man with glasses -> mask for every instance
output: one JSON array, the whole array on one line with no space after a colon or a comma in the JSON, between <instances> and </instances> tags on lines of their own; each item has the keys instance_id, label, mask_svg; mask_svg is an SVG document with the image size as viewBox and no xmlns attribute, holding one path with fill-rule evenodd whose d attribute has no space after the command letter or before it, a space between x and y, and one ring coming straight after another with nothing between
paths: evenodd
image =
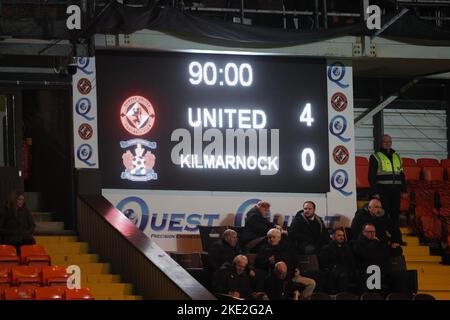
<instances>
[{"instance_id":1,"label":"man with glasses","mask_svg":"<svg viewBox=\"0 0 450 320\"><path fill-rule=\"evenodd\" d=\"M354 239L358 239L363 231L363 226L368 224L373 225L376 232L374 236L376 239L382 242L391 248L390 253L394 256L402 255L402 251L401 247L402 239L401 233L399 227L394 225L390 219L384 215L383 207L379 199L372 199L367 206L357 211L351 225L351 233Z\"/></svg>"},{"instance_id":2,"label":"man with glasses","mask_svg":"<svg viewBox=\"0 0 450 320\"><path fill-rule=\"evenodd\" d=\"M369 174L370 190L372 198L380 199L384 209L392 221L394 227L398 227L399 225L400 202L402 193L406 192L406 185L400 156L392 148L392 138L388 135L383 135L380 150L370 156L369 167Z\"/></svg>"}]
</instances>

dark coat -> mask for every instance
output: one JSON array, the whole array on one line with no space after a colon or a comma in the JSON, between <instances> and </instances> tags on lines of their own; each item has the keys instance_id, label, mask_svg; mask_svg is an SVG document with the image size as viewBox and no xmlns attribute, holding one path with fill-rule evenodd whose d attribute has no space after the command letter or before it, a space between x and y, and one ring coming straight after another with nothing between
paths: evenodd
<instances>
[{"instance_id":1,"label":"dark coat","mask_svg":"<svg viewBox=\"0 0 450 320\"><path fill-rule=\"evenodd\" d=\"M293 220L289 229L289 238L293 245L298 249L306 244L314 245L318 250L330 242L330 237L328 232L322 219L316 215L313 221L309 221L303 214L303 210L299 210Z\"/></svg>"},{"instance_id":2,"label":"dark coat","mask_svg":"<svg viewBox=\"0 0 450 320\"><path fill-rule=\"evenodd\" d=\"M360 272L365 273L368 266L373 265L379 266L382 270L386 268L388 261L389 263L390 254L389 247L385 242L376 240L370 240L362 235L361 235L358 240L354 242L352 246L353 250Z\"/></svg>"},{"instance_id":3,"label":"dark coat","mask_svg":"<svg viewBox=\"0 0 450 320\"><path fill-rule=\"evenodd\" d=\"M287 300L292 298L295 287L290 277L288 275L283 281L277 278L274 273L271 273L266 279L264 283L264 290L267 294L270 300Z\"/></svg>"},{"instance_id":4,"label":"dark coat","mask_svg":"<svg viewBox=\"0 0 450 320\"><path fill-rule=\"evenodd\" d=\"M273 268L275 263L282 261L285 262L288 267L288 274L290 274L292 270L293 264L293 253L290 248L286 242L282 240L278 245L274 246L269 245L267 241L262 245L257 255L255 262L255 268L271 272ZM275 261L272 265L269 261L269 258L274 255Z\"/></svg>"},{"instance_id":5,"label":"dark coat","mask_svg":"<svg viewBox=\"0 0 450 320\"><path fill-rule=\"evenodd\" d=\"M2 240L5 244L11 244L15 243L29 240L33 238L33 234L36 226L34 220L30 211L26 207L15 210L11 208L6 207L2 214L0 216L0 233Z\"/></svg>"},{"instance_id":6,"label":"dark coat","mask_svg":"<svg viewBox=\"0 0 450 320\"><path fill-rule=\"evenodd\" d=\"M370 214L367 207L360 209L356 212L351 225L351 231L353 239L358 239L362 232L362 228L365 224L370 223L374 225L376 229L376 234L377 238L384 242L390 241L396 243L402 243L402 237L400 229L398 227L394 227L391 220L387 215L380 217L375 217Z\"/></svg>"},{"instance_id":7,"label":"dark coat","mask_svg":"<svg viewBox=\"0 0 450 320\"><path fill-rule=\"evenodd\" d=\"M227 294L230 292L239 292L241 298L245 298L249 297L252 292L252 290L250 282L250 278L247 272L244 272L240 274L237 274L232 264L226 263L214 274L212 286L215 293L220 293Z\"/></svg>"},{"instance_id":8,"label":"dark coat","mask_svg":"<svg viewBox=\"0 0 450 320\"><path fill-rule=\"evenodd\" d=\"M348 274L354 273L356 266L352 250L350 246L346 243L343 243L340 247L334 240L322 248L319 258L321 269L329 271L335 271L344 272Z\"/></svg>"},{"instance_id":9,"label":"dark coat","mask_svg":"<svg viewBox=\"0 0 450 320\"><path fill-rule=\"evenodd\" d=\"M213 243L208 252L209 267L210 267L212 271L218 270L226 262L231 264L235 256L236 256L242 253L242 251L238 243L235 247L232 247L223 239Z\"/></svg>"},{"instance_id":10,"label":"dark coat","mask_svg":"<svg viewBox=\"0 0 450 320\"><path fill-rule=\"evenodd\" d=\"M270 229L275 227L275 224L270 222L267 218L262 217L257 207L255 206L247 212L246 216L245 225L241 235L241 240L244 245L253 240L258 238L265 237Z\"/></svg>"}]
</instances>

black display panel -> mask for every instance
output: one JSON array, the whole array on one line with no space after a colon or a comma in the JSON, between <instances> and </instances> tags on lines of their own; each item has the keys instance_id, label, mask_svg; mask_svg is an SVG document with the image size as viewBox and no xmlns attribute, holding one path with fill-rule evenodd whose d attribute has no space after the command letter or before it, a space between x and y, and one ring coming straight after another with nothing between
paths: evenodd
<instances>
[{"instance_id":1,"label":"black display panel","mask_svg":"<svg viewBox=\"0 0 450 320\"><path fill-rule=\"evenodd\" d=\"M96 56L99 139L99 159L103 188L126 189L239 191L313 193L323 193L329 191L328 123L327 100L326 61L322 59L238 55L171 53L162 52L152 53L100 52Z\"/></svg>"}]
</instances>

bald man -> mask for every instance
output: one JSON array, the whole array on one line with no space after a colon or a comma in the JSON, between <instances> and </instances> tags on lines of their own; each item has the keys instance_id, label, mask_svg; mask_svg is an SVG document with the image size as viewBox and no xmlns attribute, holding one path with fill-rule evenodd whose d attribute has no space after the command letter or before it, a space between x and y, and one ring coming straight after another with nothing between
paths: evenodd
<instances>
[{"instance_id":1,"label":"bald man","mask_svg":"<svg viewBox=\"0 0 450 320\"><path fill-rule=\"evenodd\" d=\"M247 271L248 262L248 258L244 255L238 255L233 259L232 264L226 263L215 273L212 284L213 290L215 293L219 293L228 294L238 298L249 298L253 291L251 287L250 278Z\"/></svg>"},{"instance_id":2,"label":"bald man","mask_svg":"<svg viewBox=\"0 0 450 320\"><path fill-rule=\"evenodd\" d=\"M227 229L223 234L222 239L216 242L209 248L208 253L209 268L213 272L220 268L225 262L231 263L234 257L242 253L242 251L239 245L237 232L231 229Z\"/></svg>"},{"instance_id":3,"label":"bald man","mask_svg":"<svg viewBox=\"0 0 450 320\"><path fill-rule=\"evenodd\" d=\"M392 221L393 225L398 227L399 225L400 202L402 193L406 193L406 184L401 159L400 157L392 147L392 138L388 135L383 135L380 150L370 156L369 165L369 177L371 197L374 198L380 199L385 211Z\"/></svg>"},{"instance_id":4,"label":"bald man","mask_svg":"<svg viewBox=\"0 0 450 320\"><path fill-rule=\"evenodd\" d=\"M389 245L392 249L396 249L392 253L393 255L397 255L401 254L401 249L400 245L402 242L402 238L400 230L398 226L394 225L390 219L385 214L380 200L376 199L372 199L367 206L357 211L351 225L351 231L352 235L355 240L359 238L363 230L363 226L367 224L371 224L375 226L376 230L376 237L381 241Z\"/></svg>"}]
</instances>

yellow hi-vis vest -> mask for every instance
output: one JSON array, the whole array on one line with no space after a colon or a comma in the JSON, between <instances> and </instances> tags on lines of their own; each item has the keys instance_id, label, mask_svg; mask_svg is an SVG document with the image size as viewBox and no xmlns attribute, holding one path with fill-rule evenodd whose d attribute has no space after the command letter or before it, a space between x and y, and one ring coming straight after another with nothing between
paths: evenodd
<instances>
[{"instance_id":1,"label":"yellow hi-vis vest","mask_svg":"<svg viewBox=\"0 0 450 320\"><path fill-rule=\"evenodd\" d=\"M392 163L390 160L384 153L380 152L376 152L374 155L378 163L377 179L377 183L386 185L387 184L391 185L393 184L398 185L402 185L401 173L403 170L401 161L400 156L396 153L392 153Z\"/></svg>"}]
</instances>

